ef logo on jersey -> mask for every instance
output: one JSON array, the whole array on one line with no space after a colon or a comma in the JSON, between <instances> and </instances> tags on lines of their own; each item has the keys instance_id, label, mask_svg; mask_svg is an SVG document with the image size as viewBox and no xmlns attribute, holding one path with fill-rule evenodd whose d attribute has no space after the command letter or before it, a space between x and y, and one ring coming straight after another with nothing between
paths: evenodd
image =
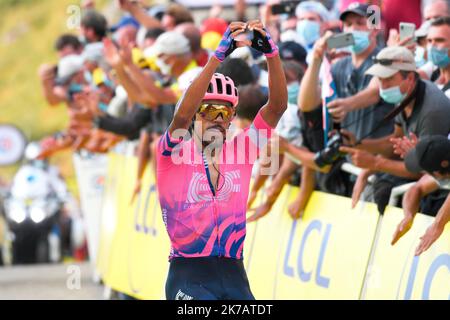
<instances>
[{"instance_id":1,"label":"ef logo on jersey","mask_svg":"<svg viewBox=\"0 0 450 320\"><path fill-rule=\"evenodd\" d=\"M213 200L213 196L211 192L207 176L204 173L194 172L190 181L188 190L187 199L187 204L194 204L204 202L208 202ZM224 180L223 185L217 193L215 198L219 201L228 201L233 193L240 192L241 188L240 179L240 170L233 171L227 172L224 175Z\"/></svg>"}]
</instances>

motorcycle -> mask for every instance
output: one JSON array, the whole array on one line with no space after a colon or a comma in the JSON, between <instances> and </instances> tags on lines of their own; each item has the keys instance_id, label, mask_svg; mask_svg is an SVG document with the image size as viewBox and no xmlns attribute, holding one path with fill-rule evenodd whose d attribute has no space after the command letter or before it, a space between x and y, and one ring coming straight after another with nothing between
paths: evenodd
<instances>
[{"instance_id":1,"label":"motorcycle","mask_svg":"<svg viewBox=\"0 0 450 320\"><path fill-rule=\"evenodd\" d=\"M51 194L47 196L34 198L30 197L24 198L18 198L8 195L5 200L4 207L9 236L11 242L12 260L12 264L46 263L53 262L59 262L61 259L61 249L60 232L58 224L59 217L61 213L62 204L55 195Z\"/></svg>"}]
</instances>

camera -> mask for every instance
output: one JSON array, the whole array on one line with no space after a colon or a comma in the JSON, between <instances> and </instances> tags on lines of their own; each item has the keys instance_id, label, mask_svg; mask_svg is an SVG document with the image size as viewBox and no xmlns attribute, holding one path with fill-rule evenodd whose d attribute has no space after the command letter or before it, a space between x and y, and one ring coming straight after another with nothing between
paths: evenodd
<instances>
[{"instance_id":1,"label":"camera","mask_svg":"<svg viewBox=\"0 0 450 320\"><path fill-rule=\"evenodd\" d=\"M331 136L326 145L325 148L315 154L314 160L317 166L321 168L333 164L337 160L345 155L345 154L339 151L340 147L344 145L343 136L337 131L336 133Z\"/></svg>"},{"instance_id":2,"label":"camera","mask_svg":"<svg viewBox=\"0 0 450 320\"><path fill-rule=\"evenodd\" d=\"M279 4L274 4L271 9L273 15L284 14L293 15L297 6L300 2L301 1L287 1Z\"/></svg>"}]
</instances>

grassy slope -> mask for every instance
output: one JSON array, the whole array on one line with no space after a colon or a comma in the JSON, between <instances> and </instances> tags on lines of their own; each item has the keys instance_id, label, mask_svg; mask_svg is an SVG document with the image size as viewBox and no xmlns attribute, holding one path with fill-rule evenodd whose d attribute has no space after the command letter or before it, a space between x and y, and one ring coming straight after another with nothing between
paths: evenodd
<instances>
[{"instance_id":1,"label":"grassy slope","mask_svg":"<svg viewBox=\"0 0 450 320\"><path fill-rule=\"evenodd\" d=\"M2 14L0 21L0 123L9 122L21 128L29 139L34 140L64 128L67 123L67 114L64 105L53 107L48 106L42 95L37 72L39 65L44 62L57 63L57 56L53 48L54 41L60 34L66 32L77 33L79 30L69 30L65 24L70 15L65 12L70 4L79 4L78 0L0 0L0 10ZM71 190L76 192L74 176L70 152L65 152L55 157L52 162L58 165L67 179ZM0 168L0 176L9 180L13 175L17 166ZM96 1L103 4L109 1Z\"/></svg>"}]
</instances>

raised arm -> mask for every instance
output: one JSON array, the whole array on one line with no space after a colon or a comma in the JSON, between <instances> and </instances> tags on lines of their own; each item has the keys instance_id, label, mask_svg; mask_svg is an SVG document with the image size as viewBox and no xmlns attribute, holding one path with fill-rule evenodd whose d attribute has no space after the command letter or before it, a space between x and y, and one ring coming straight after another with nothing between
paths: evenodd
<instances>
[{"instance_id":1,"label":"raised arm","mask_svg":"<svg viewBox=\"0 0 450 320\"><path fill-rule=\"evenodd\" d=\"M143 7L142 7L137 3L133 2L129 0L121 0L119 2L122 10L129 12L138 22L146 28L148 29L153 28L162 28L162 26L161 22L157 19L149 15Z\"/></svg>"},{"instance_id":2,"label":"raised arm","mask_svg":"<svg viewBox=\"0 0 450 320\"><path fill-rule=\"evenodd\" d=\"M300 88L298 99L298 105L301 111L305 112L309 112L315 109L321 104L321 97L319 81L319 74L324 54L327 48L326 41L332 34L331 32L327 32L323 37L316 41L313 51L313 58L310 65L306 71L301 83Z\"/></svg>"},{"instance_id":3,"label":"raised arm","mask_svg":"<svg viewBox=\"0 0 450 320\"><path fill-rule=\"evenodd\" d=\"M263 24L258 20L249 22L248 28L254 31L254 37L252 41L252 47L257 50L265 54L267 59L269 78L269 98L267 104L262 109L262 116L264 119L270 126L275 127L286 109L288 97L286 80L280 57L279 58L278 49L271 38L268 32L263 28Z\"/></svg>"},{"instance_id":4,"label":"raised arm","mask_svg":"<svg viewBox=\"0 0 450 320\"><path fill-rule=\"evenodd\" d=\"M157 85L155 80L152 75L148 73L145 73L136 65L132 63L127 65L127 70L131 78L138 86L141 92L143 92L144 100L148 106L155 107L162 104L175 104L179 98L173 89L160 87Z\"/></svg>"},{"instance_id":5,"label":"raised arm","mask_svg":"<svg viewBox=\"0 0 450 320\"><path fill-rule=\"evenodd\" d=\"M134 83L137 89L139 101L149 107L155 108L162 104L175 104L178 99L178 95L170 88L166 88L158 87L155 80L151 74L142 72L144 71L132 62L132 46L131 45L122 48L119 52L129 79Z\"/></svg>"},{"instance_id":6,"label":"raised arm","mask_svg":"<svg viewBox=\"0 0 450 320\"><path fill-rule=\"evenodd\" d=\"M39 69L39 75L43 93L45 98L50 105L53 106L57 105L62 102L67 102L67 93L64 88L59 86L55 86L55 79L56 75L54 70L55 66L47 64L42 64Z\"/></svg>"},{"instance_id":7,"label":"raised arm","mask_svg":"<svg viewBox=\"0 0 450 320\"><path fill-rule=\"evenodd\" d=\"M287 89L286 80L283 69L282 65L281 60L278 54L267 58L268 65L269 79L269 99L267 103L262 111L262 115L269 125L275 127L283 114L287 107Z\"/></svg>"},{"instance_id":8,"label":"raised arm","mask_svg":"<svg viewBox=\"0 0 450 320\"><path fill-rule=\"evenodd\" d=\"M127 92L129 98L134 102L138 102L143 103L145 98L142 92L134 81L130 77L125 69L124 61L118 50L110 39L106 38L103 40L104 46L104 55L107 62L113 67L117 74L118 79L120 83L124 88Z\"/></svg>"}]
</instances>

